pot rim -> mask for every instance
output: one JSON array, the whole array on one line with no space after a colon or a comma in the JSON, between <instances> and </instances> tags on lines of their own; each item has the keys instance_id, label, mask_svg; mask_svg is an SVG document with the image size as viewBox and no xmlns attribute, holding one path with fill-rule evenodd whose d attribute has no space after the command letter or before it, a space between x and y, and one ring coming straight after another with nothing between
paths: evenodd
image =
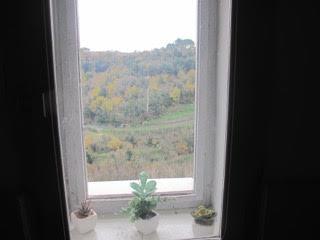
<instances>
[{"instance_id":1,"label":"pot rim","mask_svg":"<svg viewBox=\"0 0 320 240\"><path fill-rule=\"evenodd\" d=\"M83 220L91 218L97 216L97 214L92 208L92 214L88 216L83 218L79 218L76 213L76 212L80 211L78 210L73 211L70 213L76 217L74 218L77 218L79 220Z\"/></svg>"},{"instance_id":2,"label":"pot rim","mask_svg":"<svg viewBox=\"0 0 320 240\"><path fill-rule=\"evenodd\" d=\"M155 215L152 217L148 219L144 219L140 218L136 220L138 221L150 221L154 219L160 215L159 213L153 210L151 211L153 212L157 215Z\"/></svg>"}]
</instances>

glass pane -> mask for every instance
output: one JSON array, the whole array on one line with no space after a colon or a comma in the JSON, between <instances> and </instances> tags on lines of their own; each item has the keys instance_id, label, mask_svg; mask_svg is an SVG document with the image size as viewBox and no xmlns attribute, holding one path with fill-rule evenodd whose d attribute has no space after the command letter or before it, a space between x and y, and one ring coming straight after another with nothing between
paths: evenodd
<instances>
[{"instance_id":1,"label":"glass pane","mask_svg":"<svg viewBox=\"0 0 320 240\"><path fill-rule=\"evenodd\" d=\"M136 178L141 171L147 171L152 178L178 178L193 177L194 152L195 90L196 43L196 0L79 0L79 22L81 79L83 114L83 132L89 182L104 181L132 180Z\"/></svg>"}]
</instances>

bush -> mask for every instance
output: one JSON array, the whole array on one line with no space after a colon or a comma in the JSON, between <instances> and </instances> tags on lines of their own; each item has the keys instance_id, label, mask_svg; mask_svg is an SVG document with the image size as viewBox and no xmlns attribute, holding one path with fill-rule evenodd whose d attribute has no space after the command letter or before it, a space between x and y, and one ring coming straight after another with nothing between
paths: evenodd
<instances>
[{"instance_id":1,"label":"bush","mask_svg":"<svg viewBox=\"0 0 320 240\"><path fill-rule=\"evenodd\" d=\"M148 146L154 146L153 139L153 138L149 136L147 139L146 143L144 143Z\"/></svg>"},{"instance_id":2,"label":"bush","mask_svg":"<svg viewBox=\"0 0 320 240\"><path fill-rule=\"evenodd\" d=\"M84 117L84 122L85 124L89 124L92 123L93 118L94 120L95 114L95 113L91 111L91 109L87 106L84 107L84 113L83 111Z\"/></svg>"},{"instance_id":3,"label":"bush","mask_svg":"<svg viewBox=\"0 0 320 240\"><path fill-rule=\"evenodd\" d=\"M127 141L131 143L133 147L135 147L137 143L137 141L135 137L131 135L129 136L128 136L124 139Z\"/></svg>"},{"instance_id":4,"label":"bush","mask_svg":"<svg viewBox=\"0 0 320 240\"><path fill-rule=\"evenodd\" d=\"M190 136L190 137L186 139L186 141L188 148L189 153L193 153L194 149L194 138L193 134L191 135Z\"/></svg>"},{"instance_id":5,"label":"bush","mask_svg":"<svg viewBox=\"0 0 320 240\"><path fill-rule=\"evenodd\" d=\"M180 142L176 144L176 150L178 154L178 155L182 155L187 154L189 153L189 149L187 144L186 143L182 143Z\"/></svg>"},{"instance_id":6,"label":"bush","mask_svg":"<svg viewBox=\"0 0 320 240\"><path fill-rule=\"evenodd\" d=\"M179 103L181 95L181 89L180 89L176 87L174 87L170 92L170 96L174 102Z\"/></svg>"},{"instance_id":7,"label":"bush","mask_svg":"<svg viewBox=\"0 0 320 240\"><path fill-rule=\"evenodd\" d=\"M180 103L183 104L187 104L194 103L194 91L185 91L183 90L181 94Z\"/></svg>"},{"instance_id":8,"label":"bush","mask_svg":"<svg viewBox=\"0 0 320 240\"><path fill-rule=\"evenodd\" d=\"M133 156L133 152L131 150L127 150L126 153L126 159L127 161L131 161Z\"/></svg>"},{"instance_id":9,"label":"bush","mask_svg":"<svg viewBox=\"0 0 320 240\"><path fill-rule=\"evenodd\" d=\"M107 143L107 147L112 150L115 151L116 151L122 148L123 144L121 140L118 138L113 136Z\"/></svg>"},{"instance_id":10,"label":"bush","mask_svg":"<svg viewBox=\"0 0 320 240\"><path fill-rule=\"evenodd\" d=\"M92 152L86 151L86 160L88 164L92 164L94 162L95 158Z\"/></svg>"}]
</instances>

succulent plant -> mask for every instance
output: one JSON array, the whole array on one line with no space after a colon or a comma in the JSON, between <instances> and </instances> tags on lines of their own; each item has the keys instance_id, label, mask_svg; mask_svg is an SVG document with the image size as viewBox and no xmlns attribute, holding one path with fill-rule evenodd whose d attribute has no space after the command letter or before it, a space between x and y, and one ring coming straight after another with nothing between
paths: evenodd
<instances>
[{"instance_id":1,"label":"succulent plant","mask_svg":"<svg viewBox=\"0 0 320 240\"><path fill-rule=\"evenodd\" d=\"M141 172L139 176L139 183L131 182L130 186L133 190L134 197L129 203L128 207L122 209L122 212L130 216L130 221L133 222L139 219L139 218L143 219L147 219L152 217L155 215L153 211L156 207L161 198L152 195L156 190L156 181L152 180L148 181L148 174L145 172Z\"/></svg>"},{"instance_id":2,"label":"succulent plant","mask_svg":"<svg viewBox=\"0 0 320 240\"><path fill-rule=\"evenodd\" d=\"M216 213L214 209L212 208L206 207L202 205L201 204L198 208L191 212L191 214L193 217L196 223L202 224L205 225L211 225L213 222L213 218L215 217Z\"/></svg>"},{"instance_id":3,"label":"succulent plant","mask_svg":"<svg viewBox=\"0 0 320 240\"><path fill-rule=\"evenodd\" d=\"M81 207L78 209L77 213L77 215L79 218L83 218L87 217L92 214L92 208L90 206L90 202L85 200L81 202Z\"/></svg>"}]
</instances>

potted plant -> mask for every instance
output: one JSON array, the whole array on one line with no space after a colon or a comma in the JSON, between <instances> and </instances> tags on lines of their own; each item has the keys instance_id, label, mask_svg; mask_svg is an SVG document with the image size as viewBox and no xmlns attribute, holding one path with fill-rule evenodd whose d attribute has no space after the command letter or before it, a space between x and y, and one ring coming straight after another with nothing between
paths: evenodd
<instances>
[{"instance_id":1,"label":"potted plant","mask_svg":"<svg viewBox=\"0 0 320 240\"><path fill-rule=\"evenodd\" d=\"M197 224L204 225L212 225L213 223L214 218L216 215L216 213L213 208L202 206L204 205L199 205L195 210L191 212L191 214Z\"/></svg>"},{"instance_id":2,"label":"potted plant","mask_svg":"<svg viewBox=\"0 0 320 240\"><path fill-rule=\"evenodd\" d=\"M134 223L137 230L143 234L149 234L153 232L157 229L159 222L159 214L154 210L160 200L160 198L153 195L156 189L156 181L152 180L148 181L148 174L145 172L141 172L139 175L139 183L131 182L130 186L133 190L132 192L134 195L133 199L129 202L128 207L123 209L123 212L130 216L130 221Z\"/></svg>"},{"instance_id":3,"label":"potted plant","mask_svg":"<svg viewBox=\"0 0 320 240\"><path fill-rule=\"evenodd\" d=\"M78 232L83 233L89 232L95 228L97 220L97 215L95 211L90 207L90 202L88 201L85 201L81 202L81 207L77 210L71 213L71 220Z\"/></svg>"}]
</instances>

